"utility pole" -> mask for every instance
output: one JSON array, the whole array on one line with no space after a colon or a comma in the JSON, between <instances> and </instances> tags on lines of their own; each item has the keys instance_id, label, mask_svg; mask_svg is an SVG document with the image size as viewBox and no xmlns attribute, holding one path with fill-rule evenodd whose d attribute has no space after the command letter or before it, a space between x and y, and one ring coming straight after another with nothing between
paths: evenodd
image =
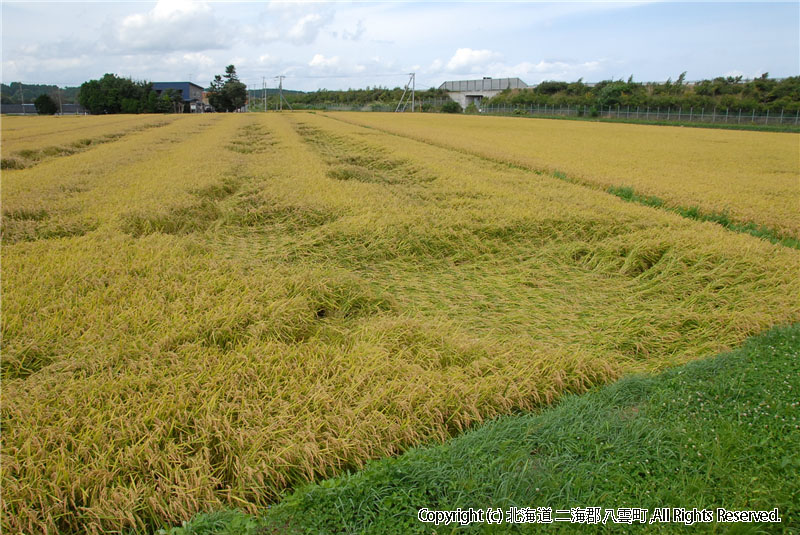
<instances>
[{"instance_id":1,"label":"utility pole","mask_svg":"<svg viewBox=\"0 0 800 535\"><path fill-rule=\"evenodd\" d=\"M399 102L394 112L404 112L407 106L408 101L406 100L404 105L404 100L408 91L410 84L411 88L411 93L412 113L415 109L415 73L409 73L409 82L405 85L403 93Z\"/></svg>"},{"instance_id":2,"label":"utility pole","mask_svg":"<svg viewBox=\"0 0 800 535\"><path fill-rule=\"evenodd\" d=\"M277 77L279 80L279 110L282 111L283 96L282 95L282 81L285 77L286 76L281 75Z\"/></svg>"},{"instance_id":3,"label":"utility pole","mask_svg":"<svg viewBox=\"0 0 800 535\"><path fill-rule=\"evenodd\" d=\"M22 106L23 115L25 115L25 110L24 95L24 91L22 83L20 81L20 91Z\"/></svg>"},{"instance_id":4,"label":"utility pole","mask_svg":"<svg viewBox=\"0 0 800 535\"><path fill-rule=\"evenodd\" d=\"M282 111L282 106L285 101L290 110L292 110L291 106L286 99L282 96L282 80L286 77L283 75L279 75L274 78L279 80L279 97L278 101L279 105L279 111Z\"/></svg>"},{"instance_id":5,"label":"utility pole","mask_svg":"<svg viewBox=\"0 0 800 535\"><path fill-rule=\"evenodd\" d=\"M263 109L265 113L267 111L266 104L266 86L265 77L262 76L262 97Z\"/></svg>"},{"instance_id":6,"label":"utility pole","mask_svg":"<svg viewBox=\"0 0 800 535\"><path fill-rule=\"evenodd\" d=\"M57 91L59 100L59 115L63 115L63 106L62 102L61 91L60 87L57 87Z\"/></svg>"},{"instance_id":7,"label":"utility pole","mask_svg":"<svg viewBox=\"0 0 800 535\"><path fill-rule=\"evenodd\" d=\"M415 73L411 72L413 73L410 73L412 86L412 114L415 110Z\"/></svg>"}]
</instances>

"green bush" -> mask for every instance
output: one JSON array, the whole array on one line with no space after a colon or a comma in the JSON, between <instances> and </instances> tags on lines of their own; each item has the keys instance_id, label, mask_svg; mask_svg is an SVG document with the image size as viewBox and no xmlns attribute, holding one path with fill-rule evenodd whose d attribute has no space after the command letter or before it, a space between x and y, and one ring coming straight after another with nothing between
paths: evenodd
<instances>
[{"instance_id":1,"label":"green bush","mask_svg":"<svg viewBox=\"0 0 800 535\"><path fill-rule=\"evenodd\" d=\"M54 100L50 96L46 94L42 94L35 99L34 104L38 114L43 115L51 115L55 114L58 110L58 106Z\"/></svg>"},{"instance_id":2,"label":"green bush","mask_svg":"<svg viewBox=\"0 0 800 535\"><path fill-rule=\"evenodd\" d=\"M461 105L456 102L451 100L442 105L441 110L444 113L460 113L463 111Z\"/></svg>"}]
</instances>

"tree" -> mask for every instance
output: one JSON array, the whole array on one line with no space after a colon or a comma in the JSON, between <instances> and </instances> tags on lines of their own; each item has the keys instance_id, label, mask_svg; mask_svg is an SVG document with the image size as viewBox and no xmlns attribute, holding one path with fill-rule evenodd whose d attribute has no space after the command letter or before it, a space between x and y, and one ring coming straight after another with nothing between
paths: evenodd
<instances>
[{"instance_id":1,"label":"tree","mask_svg":"<svg viewBox=\"0 0 800 535\"><path fill-rule=\"evenodd\" d=\"M183 109L184 101L180 92L173 89L168 89L163 92L163 95L169 103L168 112L170 111L173 113L182 113Z\"/></svg>"},{"instance_id":2,"label":"tree","mask_svg":"<svg viewBox=\"0 0 800 535\"><path fill-rule=\"evenodd\" d=\"M226 67L226 71L224 76L226 79L226 81L239 82L239 80L235 70L235 66L231 64Z\"/></svg>"},{"instance_id":3,"label":"tree","mask_svg":"<svg viewBox=\"0 0 800 535\"><path fill-rule=\"evenodd\" d=\"M58 110L58 106L54 100L50 96L46 94L42 94L35 99L34 104L38 114L43 115L51 115L55 114Z\"/></svg>"},{"instance_id":4,"label":"tree","mask_svg":"<svg viewBox=\"0 0 800 535\"><path fill-rule=\"evenodd\" d=\"M112 74L105 74L101 79L88 81L81 85L78 99L81 105L93 114L114 113L138 113L142 111L154 111L148 107L149 97L152 90L152 83L136 82L128 78L122 78Z\"/></svg>"},{"instance_id":5,"label":"tree","mask_svg":"<svg viewBox=\"0 0 800 535\"><path fill-rule=\"evenodd\" d=\"M247 101L247 89L245 84L239 81L235 69L235 65L228 65L225 70L225 75L216 75L210 84L209 90L209 103L218 111L232 112L244 106Z\"/></svg>"}]
</instances>

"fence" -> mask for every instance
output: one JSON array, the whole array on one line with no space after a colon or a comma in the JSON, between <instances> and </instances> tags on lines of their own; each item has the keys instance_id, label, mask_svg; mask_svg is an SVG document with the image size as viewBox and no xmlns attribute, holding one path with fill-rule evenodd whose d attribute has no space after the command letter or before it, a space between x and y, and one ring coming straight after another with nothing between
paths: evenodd
<instances>
[{"instance_id":1,"label":"fence","mask_svg":"<svg viewBox=\"0 0 800 535\"><path fill-rule=\"evenodd\" d=\"M716 108L709 110L702 108L697 109L637 107L606 107L594 108L587 106L563 107L531 105L523 106L496 106L491 105L480 108L479 112L483 114L578 117L578 116L628 120L703 123L781 125L800 125L800 110L793 113L786 113L783 109L778 112L769 112L756 114L755 110L747 110L726 108L722 109Z\"/></svg>"},{"instance_id":2,"label":"fence","mask_svg":"<svg viewBox=\"0 0 800 535\"><path fill-rule=\"evenodd\" d=\"M13 115L37 115L38 113L34 104L25 103L27 104L0 104L0 114ZM64 103L56 114L71 115L84 115L88 113L84 108L77 104L68 104Z\"/></svg>"},{"instance_id":3,"label":"fence","mask_svg":"<svg viewBox=\"0 0 800 535\"><path fill-rule=\"evenodd\" d=\"M753 110L748 110L729 108L676 108L615 106L609 107L571 106L564 107L532 104L533 105L484 105L478 109L478 113L486 115L516 115L550 117L590 117L636 121L691 123L751 124L764 125L800 125L800 110L789 112L782 110L774 112L757 113ZM295 109L312 109L330 111L371 111L394 112L397 106L397 102L364 104L350 103L303 105L295 105ZM450 100L449 98L417 100L417 110L430 109L437 109ZM410 103L405 110L410 111Z\"/></svg>"}]
</instances>

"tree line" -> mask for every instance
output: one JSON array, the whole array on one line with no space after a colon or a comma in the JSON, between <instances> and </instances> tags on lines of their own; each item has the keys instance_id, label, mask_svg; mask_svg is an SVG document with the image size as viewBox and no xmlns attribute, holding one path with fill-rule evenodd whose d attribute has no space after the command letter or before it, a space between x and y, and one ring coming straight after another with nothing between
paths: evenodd
<instances>
[{"instance_id":1,"label":"tree line","mask_svg":"<svg viewBox=\"0 0 800 535\"><path fill-rule=\"evenodd\" d=\"M44 94L48 95L53 101L65 104L73 104L77 102L77 96L79 91L79 87L67 87L61 88L55 85L43 84L24 84L17 82L13 82L7 85L5 84L0 84L0 103L5 104L32 104L36 98Z\"/></svg>"},{"instance_id":2,"label":"tree line","mask_svg":"<svg viewBox=\"0 0 800 535\"><path fill-rule=\"evenodd\" d=\"M358 107L381 106L387 106L398 103L403 94L404 89L400 87L391 88L378 86L372 87L368 86L364 89L330 90L322 89L308 93L283 90L283 96L296 109L320 107L334 105L346 105ZM431 88L424 90L417 90L414 96L418 100L446 99L446 93L440 89ZM267 104L274 104L277 100L277 95L269 95Z\"/></svg>"},{"instance_id":3,"label":"tree line","mask_svg":"<svg viewBox=\"0 0 800 535\"><path fill-rule=\"evenodd\" d=\"M167 89L158 93L154 90L152 82L140 81L107 73L101 78L85 82L78 88L60 89L56 86L46 85L3 84L0 92L3 104L34 103L39 114L52 114L58 112L58 98L63 103L78 103L91 113L97 114L177 113L188 111L189 105L178 90ZM246 86L238 80L234 65L229 65L223 75L217 75L208 87L209 103L218 111L234 111L244 106L247 100Z\"/></svg>"},{"instance_id":4,"label":"tree line","mask_svg":"<svg viewBox=\"0 0 800 535\"><path fill-rule=\"evenodd\" d=\"M153 91L153 82L137 81L106 73L101 79L88 81L81 85L78 97L80 104L93 114L140 113L177 113L189 111L189 103L185 101L179 91L172 89L163 90L160 95ZM217 111L234 111L244 106L247 100L246 86L238 80L234 65L228 65L224 75L216 75L207 89L209 104Z\"/></svg>"},{"instance_id":5,"label":"tree line","mask_svg":"<svg viewBox=\"0 0 800 535\"><path fill-rule=\"evenodd\" d=\"M590 109L613 107L649 108L718 109L737 109L760 112L797 112L800 108L800 75L779 80L769 77L768 73L751 80L744 80L741 76L718 77L688 84L685 80L685 72L674 81L670 79L663 83L648 83L634 82L632 76L627 80L607 80L591 85L579 80L575 82L545 81L532 88L516 90L506 89L483 105L580 107L584 106Z\"/></svg>"},{"instance_id":6,"label":"tree line","mask_svg":"<svg viewBox=\"0 0 800 535\"><path fill-rule=\"evenodd\" d=\"M628 80L607 80L594 84L584 83L582 79L574 82L545 81L531 88L516 90L507 89L491 99L484 101L484 105L507 106L529 106L586 107L592 109L615 107L648 108L740 109L744 111L793 113L800 110L800 75L779 80L769 77L768 73L751 80L728 76L687 83L683 72L675 81L670 79L662 83L635 82L631 76ZM54 102L72 103L76 101L93 114L114 113L170 113L184 111L188 106L179 93L172 90L163 91L160 96L152 89L152 83L105 74L102 78L85 82L78 88L61 88L49 85L34 85L14 83L0 86L3 104L32 103L39 95L47 95ZM401 87L368 87L364 89L332 90L322 89L311 92L284 90L283 97L296 109L315 108L339 105L379 109L396 104L404 93ZM223 75L216 75L207 88L210 104L218 111L235 111L245 105L249 96L253 109L262 109L265 104L260 90L249 90L238 78L234 65L228 65ZM441 102L446 102L446 91L431 88L416 91L416 98L423 103L422 111L442 111ZM268 89L266 107L273 110L277 103L277 89ZM43 98L44 109L51 109Z\"/></svg>"}]
</instances>

